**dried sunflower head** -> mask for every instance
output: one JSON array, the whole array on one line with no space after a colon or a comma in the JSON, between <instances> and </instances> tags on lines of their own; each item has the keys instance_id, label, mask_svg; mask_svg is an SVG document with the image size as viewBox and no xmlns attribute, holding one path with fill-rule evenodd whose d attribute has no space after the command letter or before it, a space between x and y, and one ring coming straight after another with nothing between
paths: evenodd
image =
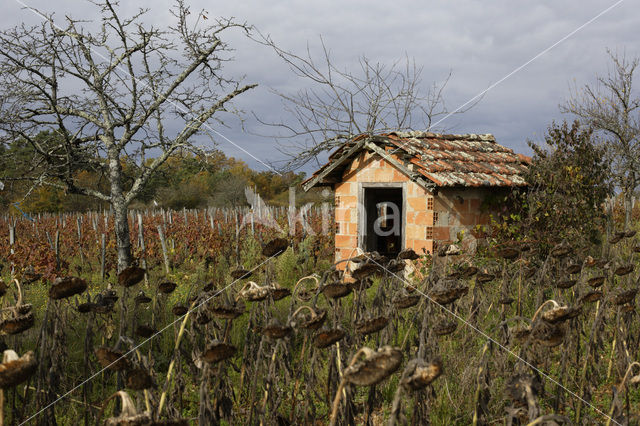
<instances>
[{"instance_id":1,"label":"dried sunflower head","mask_svg":"<svg viewBox=\"0 0 640 426\"><path fill-rule=\"evenodd\" d=\"M264 245L262 252L263 256L269 258L280 255L285 252L289 245L289 241L284 238L275 238Z\"/></svg>"},{"instance_id":2,"label":"dried sunflower head","mask_svg":"<svg viewBox=\"0 0 640 426\"><path fill-rule=\"evenodd\" d=\"M21 357L14 351L9 349L4 351L2 363L0 365L0 389L6 389L17 386L30 378L35 372L37 368L37 362L33 351L28 351Z\"/></svg>"},{"instance_id":3,"label":"dried sunflower head","mask_svg":"<svg viewBox=\"0 0 640 426\"><path fill-rule=\"evenodd\" d=\"M117 371L128 370L131 365L129 361L123 352L106 347L100 347L95 350L95 353L98 360L102 367Z\"/></svg>"},{"instance_id":4,"label":"dried sunflower head","mask_svg":"<svg viewBox=\"0 0 640 426\"><path fill-rule=\"evenodd\" d=\"M499 249L496 253L497 256L507 260L512 260L516 258L520 255L520 252L516 247L512 246L507 246Z\"/></svg>"},{"instance_id":5,"label":"dried sunflower head","mask_svg":"<svg viewBox=\"0 0 640 426\"><path fill-rule=\"evenodd\" d=\"M214 364L230 358L235 354L237 350L235 346L216 340L213 340L207 347L202 355L202 360L208 363Z\"/></svg>"},{"instance_id":6,"label":"dried sunflower head","mask_svg":"<svg viewBox=\"0 0 640 426\"><path fill-rule=\"evenodd\" d=\"M157 386L153 379L147 370L140 368L135 368L130 370L126 374L126 387L130 389L138 391L146 389L154 388Z\"/></svg>"},{"instance_id":7,"label":"dried sunflower head","mask_svg":"<svg viewBox=\"0 0 640 426\"><path fill-rule=\"evenodd\" d=\"M445 321L447 320L438 322L433 328L433 332L438 336L443 336L448 335L454 332L457 328L457 323L454 321Z\"/></svg>"},{"instance_id":8,"label":"dried sunflower head","mask_svg":"<svg viewBox=\"0 0 640 426\"><path fill-rule=\"evenodd\" d=\"M327 316L327 310L322 310L314 311L313 309L309 308L312 312L310 316L305 316L302 320L298 325L301 328L307 330L317 330L323 325L326 320Z\"/></svg>"},{"instance_id":9,"label":"dried sunflower head","mask_svg":"<svg viewBox=\"0 0 640 426\"><path fill-rule=\"evenodd\" d=\"M601 286L604 282L606 278L605 276L598 276L590 278L587 282L590 287L594 288L597 288Z\"/></svg>"},{"instance_id":10,"label":"dried sunflower head","mask_svg":"<svg viewBox=\"0 0 640 426\"><path fill-rule=\"evenodd\" d=\"M172 293L177 287L177 284L173 282L169 281L163 281L158 285L158 289L161 293L168 294Z\"/></svg>"},{"instance_id":11,"label":"dried sunflower head","mask_svg":"<svg viewBox=\"0 0 640 426\"><path fill-rule=\"evenodd\" d=\"M181 304L175 304L172 309L172 313L176 316L181 316L185 315L188 311L188 308L185 306Z\"/></svg>"},{"instance_id":12,"label":"dried sunflower head","mask_svg":"<svg viewBox=\"0 0 640 426\"><path fill-rule=\"evenodd\" d=\"M10 317L0 321L0 330L5 333L13 335L21 333L29 329L34 325L35 321L34 314L29 311L29 312L22 314L18 312Z\"/></svg>"},{"instance_id":13,"label":"dried sunflower head","mask_svg":"<svg viewBox=\"0 0 640 426\"><path fill-rule=\"evenodd\" d=\"M146 325L142 324L137 326L136 331L136 335L143 338L148 338L152 336L156 333L156 331L153 327Z\"/></svg>"},{"instance_id":14,"label":"dried sunflower head","mask_svg":"<svg viewBox=\"0 0 640 426\"><path fill-rule=\"evenodd\" d=\"M421 359L414 359L407 364L400 383L405 389L412 391L418 391L423 389L430 384L442 374L442 362L438 359L431 362L427 362Z\"/></svg>"},{"instance_id":15,"label":"dried sunflower head","mask_svg":"<svg viewBox=\"0 0 640 426\"><path fill-rule=\"evenodd\" d=\"M49 298L56 300L70 297L83 292L87 289L87 284L85 280L77 277L62 277L54 280L53 284L49 289Z\"/></svg>"},{"instance_id":16,"label":"dried sunflower head","mask_svg":"<svg viewBox=\"0 0 640 426\"><path fill-rule=\"evenodd\" d=\"M367 335L372 334L381 330L388 324L389 320L387 316L382 315L374 318L366 319L360 321L356 323L355 328L356 332L363 335Z\"/></svg>"},{"instance_id":17,"label":"dried sunflower head","mask_svg":"<svg viewBox=\"0 0 640 426\"><path fill-rule=\"evenodd\" d=\"M248 301L262 301L268 298L273 290L272 286L260 286L256 283L252 281L248 281L238 293L238 297L244 299Z\"/></svg>"},{"instance_id":18,"label":"dried sunflower head","mask_svg":"<svg viewBox=\"0 0 640 426\"><path fill-rule=\"evenodd\" d=\"M579 302L582 303L592 303L601 300L603 295L602 291L594 290L593 290L584 294L579 298Z\"/></svg>"},{"instance_id":19,"label":"dried sunflower head","mask_svg":"<svg viewBox=\"0 0 640 426\"><path fill-rule=\"evenodd\" d=\"M574 318L580 314L582 308L579 306L574 308L566 306L558 306L553 308L542 313L541 317L543 320L553 324L566 321L570 319Z\"/></svg>"},{"instance_id":20,"label":"dried sunflower head","mask_svg":"<svg viewBox=\"0 0 640 426\"><path fill-rule=\"evenodd\" d=\"M316 333L314 337L314 343L316 347L321 349L326 348L330 346L345 337L346 333L341 329L337 328L335 329L329 329L321 330Z\"/></svg>"},{"instance_id":21,"label":"dried sunflower head","mask_svg":"<svg viewBox=\"0 0 640 426\"><path fill-rule=\"evenodd\" d=\"M130 266L121 271L118 275L118 284L125 287L130 287L137 284L143 280L146 271L144 269L137 266Z\"/></svg>"},{"instance_id":22,"label":"dried sunflower head","mask_svg":"<svg viewBox=\"0 0 640 426\"><path fill-rule=\"evenodd\" d=\"M274 282L273 284L272 282L272 290L271 295L274 301L277 301L285 298L291 295L291 290L288 289L280 286L279 284Z\"/></svg>"},{"instance_id":23,"label":"dried sunflower head","mask_svg":"<svg viewBox=\"0 0 640 426\"><path fill-rule=\"evenodd\" d=\"M537 321L532 328L530 336L535 343L548 347L554 347L562 344L565 336L565 330L560 324L554 324L544 321Z\"/></svg>"},{"instance_id":24,"label":"dried sunflower head","mask_svg":"<svg viewBox=\"0 0 640 426\"><path fill-rule=\"evenodd\" d=\"M357 386L371 386L379 383L398 369L403 359L403 354L399 349L389 346L385 346L375 351L365 346L357 352L349 366L343 372L343 376L346 381Z\"/></svg>"},{"instance_id":25,"label":"dried sunflower head","mask_svg":"<svg viewBox=\"0 0 640 426\"><path fill-rule=\"evenodd\" d=\"M348 284L341 282L337 281L323 286L322 291L324 295L330 298L334 299L338 299L346 296L350 294L353 288Z\"/></svg>"},{"instance_id":26,"label":"dried sunflower head","mask_svg":"<svg viewBox=\"0 0 640 426\"><path fill-rule=\"evenodd\" d=\"M208 310L214 317L222 319L234 319L242 315L245 311L244 305L219 305L208 308Z\"/></svg>"},{"instance_id":27,"label":"dried sunflower head","mask_svg":"<svg viewBox=\"0 0 640 426\"><path fill-rule=\"evenodd\" d=\"M632 289L624 291L623 291L615 295L613 299L614 304L619 306L622 305L630 303L634 300L637 294L638 290L639 289Z\"/></svg>"},{"instance_id":28,"label":"dried sunflower head","mask_svg":"<svg viewBox=\"0 0 640 426\"><path fill-rule=\"evenodd\" d=\"M634 269L634 264L624 264L626 265L621 265L616 268L614 272L616 274L614 275L623 276L630 274Z\"/></svg>"},{"instance_id":29,"label":"dried sunflower head","mask_svg":"<svg viewBox=\"0 0 640 426\"><path fill-rule=\"evenodd\" d=\"M566 278L559 280L556 284L556 286L561 289L568 289L573 287L577 282L577 280L573 279Z\"/></svg>"},{"instance_id":30,"label":"dried sunflower head","mask_svg":"<svg viewBox=\"0 0 640 426\"><path fill-rule=\"evenodd\" d=\"M563 242L553 247L550 252L550 255L555 258L562 258L567 256L573 252L573 247L568 244L569 243Z\"/></svg>"},{"instance_id":31,"label":"dried sunflower head","mask_svg":"<svg viewBox=\"0 0 640 426\"><path fill-rule=\"evenodd\" d=\"M274 319L261 329L262 334L272 339L281 339L290 335L293 329L290 326L281 324L278 320Z\"/></svg>"},{"instance_id":32,"label":"dried sunflower head","mask_svg":"<svg viewBox=\"0 0 640 426\"><path fill-rule=\"evenodd\" d=\"M135 303L138 304L147 304L151 302L153 300L145 294L144 291L140 290L140 291L136 296L134 299Z\"/></svg>"},{"instance_id":33,"label":"dried sunflower head","mask_svg":"<svg viewBox=\"0 0 640 426\"><path fill-rule=\"evenodd\" d=\"M446 279L444 280L440 280L436 286L429 292L429 297L437 303L442 305L446 305L454 302L463 296L468 293L469 287L462 284L457 280L453 279Z\"/></svg>"},{"instance_id":34,"label":"dried sunflower head","mask_svg":"<svg viewBox=\"0 0 640 426\"><path fill-rule=\"evenodd\" d=\"M232 278L236 280L249 278L252 274L252 272L245 269L241 267L236 268L238 269L233 270L230 274Z\"/></svg>"},{"instance_id":35,"label":"dried sunflower head","mask_svg":"<svg viewBox=\"0 0 640 426\"><path fill-rule=\"evenodd\" d=\"M398 309L407 309L414 306L418 304L421 296L417 295L406 294L404 295L400 295L395 297L392 302L394 306Z\"/></svg>"}]
</instances>

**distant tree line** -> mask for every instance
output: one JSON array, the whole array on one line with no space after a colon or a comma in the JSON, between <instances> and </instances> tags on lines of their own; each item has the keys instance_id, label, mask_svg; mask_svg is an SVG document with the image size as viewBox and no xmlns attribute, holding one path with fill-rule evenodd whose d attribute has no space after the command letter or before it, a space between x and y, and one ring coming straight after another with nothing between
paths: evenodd
<instances>
[{"instance_id":1,"label":"distant tree line","mask_svg":"<svg viewBox=\"0 0 640 426\"><path fill-rule=\"evenodd\" d=\"M234 207L247 205L244 190L247 186L254 188L267 203L287 206L289 187L298 185L305 177L305 173L290 172L279 174L272 171L254 171L243 161L227 156L219 150L202 157L187 151L173 153L151 178L148 183L132 203L131 207L143 208L155 206L174 209L212 207ZM9 211L18 212L14 205L17 201L22 210L29 213L48 212L83 211L105 208L110 208L108 203L86 195L74 194L52 186L40 186L32 189L32 182L14 178L28 174L39 165L31 163L33 146L22 139L7 146L0 146L0 179L5 185L4 190L0 191L0 211L5 212ZM108 181L90 168L79 164L73 172L72 179L77 185L103 191L108 190ZM121 161L124 178L125 189L130 187L139 171L139 165L132 159L124 156ZM314 201L318 194L296 194L299 202ZM45 141L51 136L43 132L37 139ZM144 161L150 163L153 157Z\"/></svg>"}]
</instances>

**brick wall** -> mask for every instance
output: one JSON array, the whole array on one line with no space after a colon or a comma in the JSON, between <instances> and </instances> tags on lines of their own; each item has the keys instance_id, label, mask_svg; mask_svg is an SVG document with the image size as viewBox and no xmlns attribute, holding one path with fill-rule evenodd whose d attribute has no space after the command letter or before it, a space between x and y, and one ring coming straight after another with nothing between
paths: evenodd
<instances>
[{"instance_id":1,"label":"brick wall","mask_svg":"<svg viewBox=\"0 0 640 426\"><path fill-rule=\"evenodd\" d=\"M336 262L356 254L356 249L358 242L358 200L360 183L402 183L406 197L405 208L405 225L403 247L412 248L419 253L432 250L432 240L427 238L427 228L431 229L433 225L433 201L427 207L427 193L418 185L410 181L408 177L378 155L366 152L362 152L344 172L341 183L335 185L335 214L336 230L335 245L336 249L335 258ZM338 266L344 268L345 262Z\"/></svg>"},{"instance_id":2,"label":"brick wall","mask_svg":"<svg viewBox=\"0 0 640 426\"><path fill-rule=\"evenodd\" d=\"M419 254L433 251L433 241L456 241L458 232L465 230L463 243L469 248L475 248L475 240L469 231L478 224L489 224L489 214L479 212L482 201L491 190L471 188L458 190L440 189L434 197L414 182L410 181L408 177L378 155L367 152L361 152L345 171L342 178L342 182L335 185L335 220L336 224L335 249L335 262L357 254L356 248L358 244L358 201L360 183L403 183L406 198L405 207L405 225L403 247L413 249ZM347 263L338 265L342 270Z\"/></svg>"},{"instance_id":3,"label":"brick wall","mask_svg":"<svg viewBox=\"0 0 640 426\"><path fill-rule=\"evenodd\" d=\"M477 242L470 231L477 225L485 225L490 224L490 212L481 212L481 206L483 201L489 194L497 192L504 193L509 189L501 188L466 188L462 189L439 189L434 199L434 214L437 220L434 221L434 239L438 241L456 241L460 232L464 230L463 246L468 249L474 250Z\"/></svg>"}]
</instances>

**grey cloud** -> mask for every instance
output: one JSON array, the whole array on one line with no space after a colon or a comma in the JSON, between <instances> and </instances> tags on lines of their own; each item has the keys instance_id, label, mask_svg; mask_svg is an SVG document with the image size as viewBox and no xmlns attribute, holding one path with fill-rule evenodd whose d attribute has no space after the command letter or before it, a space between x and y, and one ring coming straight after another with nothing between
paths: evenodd
<instances>
[{"instance_id":1,"label":"grey cloud","mask_svg":"<svg viewBox=\"0 0 640 426\"><path fill-rule=\"evenodd\" d=\"M462 1L399 1L394 3L377 1L273 1L212 2L203 0L190 1L194 13L206 8L210 16L231 16L254 25L284 48L303 54L308 44L317 53L320 34L341 68L352 68L361 54L381 63L391 63L408 55L424 68L422 79L425 85L442 80L451 69L453 74L446 93L448 106L452 109L462 104L582 24L613 3L593 0L564 2ZM526 139L540 140L551 120L564 118L557 107L568 95L569 85L593 82L596 74L606 72L607 60L605 48L625 49L628 55L640 55L636 39L640 18L637 0L627 0L486 94L480 103L470 112L447 119L442 125L453 132L494 133L499 142L521 152L529 153ZM231 35L229 41L236 51L227 71L235 75L246 75L247 82L257 82L261 86L238 101L237 106L269 119L284 117L280 102L267 88L290 93L309 84L294 77L273 52L251 41L238 32ZM233 128L219 130L261 159L278 159L272 140L244 134L237 122L230 122ZM155 2L143 0L135 2L121 2L129 14L143 6L152 10L146 19L160 27L170 22L170 1ZM6 0L0 26L5 28L24 21L34 23L38 20L13 0ZM92 7L79 1L63 0L56 2L58 20L67 14L89 17ZM222 140L219 145L227 154L244 159L253 167L262 168L258 162ZM249 117L246 124L253 132L268 133ZM36 0L28 3L45 10L50 10L51 2Z\"/></svg>"}]
</instances>

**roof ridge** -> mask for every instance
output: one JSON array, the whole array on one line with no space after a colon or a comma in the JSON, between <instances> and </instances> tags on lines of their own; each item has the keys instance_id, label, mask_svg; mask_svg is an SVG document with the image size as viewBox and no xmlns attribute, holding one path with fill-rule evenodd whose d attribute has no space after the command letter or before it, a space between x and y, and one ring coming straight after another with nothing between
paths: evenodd
<instances>
[{"instance_id":1,"label":"roof ridge","mask_svg":"<svg viewBox=\"0 0 640 426\"><path fill-rule=\"evenodd\" d=\"M469 133L463 134L457 134L435 133L427 131L396 131L386 134L389 135L394 135L400 138L430 139L453 140L458 140L479 141L497 143L494 135L490 133L482 134Z\"/></svg>"}]
</instances>

